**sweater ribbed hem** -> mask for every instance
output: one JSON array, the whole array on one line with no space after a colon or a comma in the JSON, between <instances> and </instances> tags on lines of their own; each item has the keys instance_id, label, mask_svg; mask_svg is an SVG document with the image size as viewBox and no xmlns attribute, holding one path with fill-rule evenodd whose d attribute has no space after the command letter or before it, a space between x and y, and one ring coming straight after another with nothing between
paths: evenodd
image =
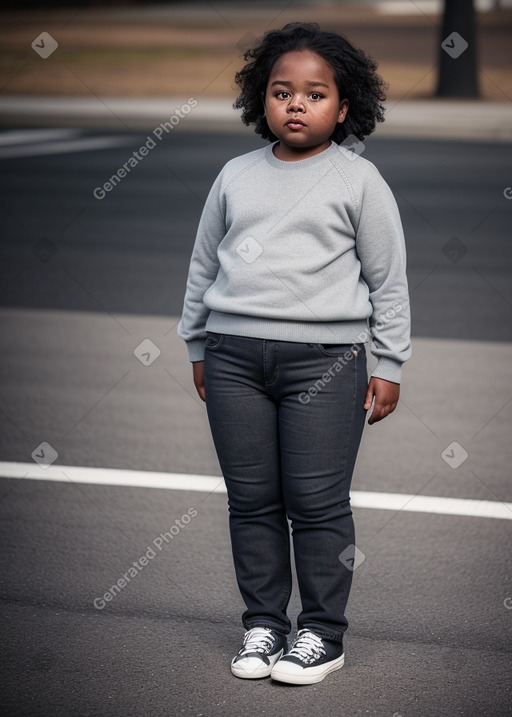
<instances>
[{"instance_id":1,"label":"sweater ribbed hem","mask_svg":"<svg viewBox=\"0 0 512 717\"><path fill-rule=\"evenodd\" d=\"M355 343L365 343L368 339L367 321L363 320L334 322L307 322L271 319L211 311L206 324L206 331L271 340L310 343L327 343L332 344Z\"/></svg>"},{"instance_id":2,"label":"sweater ribbed hem","mask_svg":"<svg viewBox=\"0 0 512 717\"><path fill-rule=\"evenodd\" d=\"M377 365L371 375L376 378L380 378L394 383L401 384L401 372L402 364L386 357L380 357L378 361Z\"/></svg>"},{"instance_id":3,"label":"sweater ribbed hem","mask_svg":"<svg viewBox=\"0 0 512 717\"><path fill-rule=\"evenodd\" d=\"M272 340L305 343L319 343L338 344L366 343L369 337L367 324L366 320L343 321L337 322L306 322L277 319L269 319L211 311L206 324L206 330L212 332Z\"/></svg>"}]
</instances>

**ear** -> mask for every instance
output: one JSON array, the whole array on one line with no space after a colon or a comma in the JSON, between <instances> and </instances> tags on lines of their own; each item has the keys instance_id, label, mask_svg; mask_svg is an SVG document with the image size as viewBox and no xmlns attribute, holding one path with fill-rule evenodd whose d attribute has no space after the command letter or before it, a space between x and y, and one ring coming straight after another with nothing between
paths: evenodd
<instances>
[{"instance_id":1,"label":"ear","mask_svg":"<svg viewBox=\"0 0 512 717\"><path fill-rule=\"evenodd\" d=\"M345 119L348 111L349 106L349 102L348 99L343 99L340 103L340 107L337 122L340 123L344 122Z\"/></svg>"}]
</instances>

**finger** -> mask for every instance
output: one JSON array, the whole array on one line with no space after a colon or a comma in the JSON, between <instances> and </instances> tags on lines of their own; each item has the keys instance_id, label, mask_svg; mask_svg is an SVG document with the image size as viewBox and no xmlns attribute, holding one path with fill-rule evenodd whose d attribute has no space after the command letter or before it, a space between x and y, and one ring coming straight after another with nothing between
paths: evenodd
<instances>
[{"instance_id":1,"label":"finger","mask_svg":"<svg viewBox=\"0 0 512 717\"><path fill-rule=\"evenodd\" d=\"M380 412L375 405L374 405L369 418L368 420L368 424L371 425L376 422L380 420L383 416L380 413Z\"/></svg>"},{"instance_id":2,"label":"finger","mask_svg":"<svg viewBox=\"0 0 512 717\"><path fill-rule=\"evenodd\" d=\"M373 386L370 382L370 384L368 387L367 391L363 408L366 410L369 410L371 406L373 399L374 393Z\"/></svg>"},{"instance_id":3,"label":"finger","mask_svg":"<svg viewBox=\"0 0 512 717\"><path fill-rule=\"evenodd\" d=\"M196 390L198 394L202 401L206 401L205 394L205 389L204 384L195 383Z\"/></svg>"},{"instance_id":4,"label":"finger","mask_svg":"<svg viewBox=\"0 0 512 717\"><path fill-rule=\"evenodd\" d=\"M371 425L383 419L387 414L380 409L375 406L370 417L368 421L369 425Z\"/></svg>"},{"instance_id":5,"label":"finger","mask_svg":"<svg viewBox=\"0 0 512 717\"><path fill-rule=\"evenodd\" d=\"M386 417L395 410L397 403L381 404L376 402L374 409L368 423L372 424L381 420Z\"/></svg>"}]
</instances>

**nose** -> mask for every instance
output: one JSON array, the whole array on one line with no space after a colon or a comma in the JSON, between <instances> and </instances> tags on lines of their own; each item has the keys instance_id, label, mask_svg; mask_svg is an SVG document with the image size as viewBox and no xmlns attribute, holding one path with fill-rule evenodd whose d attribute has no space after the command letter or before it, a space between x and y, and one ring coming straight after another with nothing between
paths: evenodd
<instances>
[{"instance_id":1,"label":"nose","mask_svg":"<svg viewBox=\"0 0 512 717\"><path fill-rule=\"evenodd\" d=\"M300 95L296 94L291 97L289 101L288 110L294 112L304 112L304 103Z\"/></svg>"}]
</instances>

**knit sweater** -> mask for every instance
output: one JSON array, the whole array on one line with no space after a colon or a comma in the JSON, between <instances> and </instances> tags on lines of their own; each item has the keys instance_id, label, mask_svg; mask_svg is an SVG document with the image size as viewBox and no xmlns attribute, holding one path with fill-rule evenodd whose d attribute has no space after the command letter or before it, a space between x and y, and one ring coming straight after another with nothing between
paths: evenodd
<instances>
[{"instance_id":1,"label":"knit sweater","mask_svg":"<svg viewBox=\"0 0 512 717\"><path fill-rule=\"evenodd\" d=\"M190 362L204 359L206 331L281 341L333 344L371 343L371 350L378 360L373 375L399 384L402 364L410 357L410 319L405 244L398 208L390 188L372 163L333 142L330 147L316 155L299 161L282 161L273 154L273 144L232 159L225 164L211 188L202 213L191 258L183 311L177 334L186 341Z\"/></svg>"}]
</instances>

